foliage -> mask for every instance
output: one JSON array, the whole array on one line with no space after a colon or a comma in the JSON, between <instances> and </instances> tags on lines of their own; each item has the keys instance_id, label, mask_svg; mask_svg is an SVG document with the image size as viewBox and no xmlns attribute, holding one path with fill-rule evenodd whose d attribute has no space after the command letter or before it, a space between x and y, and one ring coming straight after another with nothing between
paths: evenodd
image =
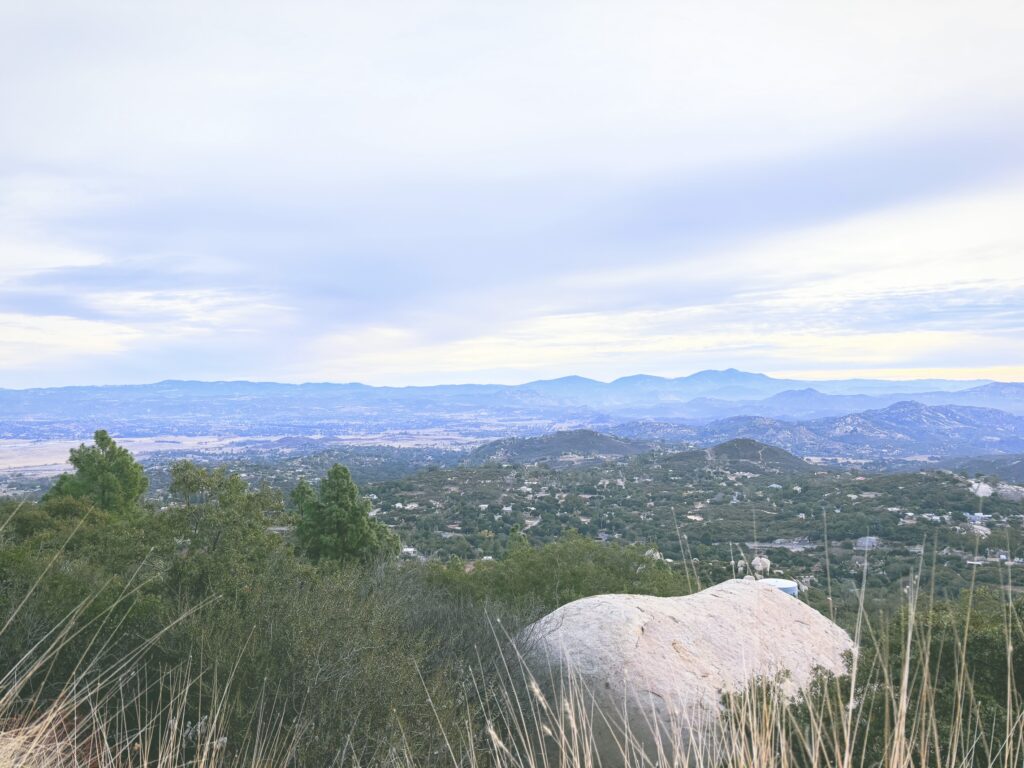
<instances>
[{"instance_id":1,"label":"foliage","mask_svg":"<svg viewBox=\"0 0 1024 768\"><path fill-rule=\"evenodd\" d=\"M164 526L174 538L174 554L166 575L168 584L180 600L188 599L199 600L208 594L233 598L241 591L249 588L254 577L265 568L265 561L285 545L267 530L271 516L283 509L283 502L279 493L266 487L251 490L242 478L219 469L209 471L184 460L173 466L171 490L181 501L160 514Z\"/></svg>"},{"instance_id":2,"label":"foliage","mask_svg":"<svg viewBox=\"0 0 1024 768\"><path fill-rule=\"evenodd\" d=\"M434 570L435 578L476 599L492 600L521 612L537 615L579 598L606 593L634 593L668 596L684 595L694 590L692 581L664 561L657 553L638 546L626 546L615 542L601 543L570 534L563 539L537 547L531 546L523 536L514 537L507 555L499 560L477 562L468 570L459 559Z\"/></svg>"},{"instance_id":3,"label":"foliage","mask_svg":"<svg viewBox=\"0 0 1024 768\"><path fill-rule=\"evenodd\" d=\"M102 509L115 514L126 514L133 511L148 487L148 481L142 468L125 448L118 446L105 430L97 430L94 436L94 445L88 446L83 444L70 452L69 461L75 469L75 473L61 475L46 496L52 498L68 496L89 501Z\"/></svg>"},{"instance_id":4,"label":"foliage","mask_svg":"<svg viewBox=\"0 0 1024 768\"><path fill-rule=\"evenodd\" d=\"M483 486L526 488L514 514L471 497L455 509L481 546L495 546L496 559L454 559L424 563L394 558L396 540L376 521L345 468L333 466L318 487L301 482L291 498L299 519L295 543L270 529L285 514L280 493L227 472L182 461L171 467L165 506L145 506L127 489L137 466L97 432L96 447L75 449L76 470L42 501L0 504L0 657L17 670L17 695L0 720L55 709L70 684L92 691L101 679L163 680L174 674L190 681L176 701L178 724L216 710L216 729L233 745L251 736L255 709L269 708L296 765L377 764L529 765L532 721L523 720L504 663L503 643L527 621L571 600L601 593L684 594L730 574L721 561L707 556L722 537L742 541L752 535L741 504L707 502L686 540L700 558L667 562L649 545L596 540L563 522L585 510L607 530L637 531L643 541L650 521L622 514L631 494L658 509L673 497L705 500L729 475L689 475L678 481L647 458L628 465L635 471L620 487L606 467L538 482L542 469L476 468ZM998 591L970 590L960 571L941 562L935 567L934 601L913 612L882 601L858 615L858 594L848 589L850 552L843 539L832 549L835 591L826 595L823 574L808 594L819 605L853 609L866 627L857 676L851 681L830 681L779 720L747 719L739 746L755 745L758 729L771 726L772 749L790 765L953 765L953 759L892 760L900 738L947 745L961 732L974 739L972 751L943 752L989 766L1021 721L1016 684L1024 673L1024 604L1009 605ZM926 509L952 509L965 503L963 488L937 475L875 478L868 498L863 481L831 477L801 479L801 492L783 483L727 487L757 499L783 534L824 524L822 508L844 507L826 522L843 537L872 532L905 546L943 529L899 526L899 514L887 510L919 494ZM162 693L146 685L129 706L99 697L87 703L127 733L146 726L152 741L179 733L163 715ZM908 551L896 547L873 554L868 572L869 594L899 594L914 582ZM427 483L450 488L456 470L444 469L391 485L392 498L428 500ZM774 563L815 573L816 556L778 551ZM858 726L849 731L853 761L844 757L846 707L852 691ZM167 765L205 765L192 745ZM428 519L417 532L424 538L466 542L466 537L437 538L437 521ZM407 502L400 511L415 526L433 505L410 510ZM524 533L520 506L543 520ZM43 664L21 665L56 638ZM497 748L488 732L518 744L512 752ZM588 713L552 708L578 725ZM903 721L896 719L900 706L917 707ZM515 521L506 531L492 532L506 517ZM837 748L824 759L822 743L831 741ZM761 764L754 758L725 764Z\"/></svg>"},{"instance_id":5,"label":"foliage","mask_svg":"<svg viewBox=\"0 0 1024 768\"><path fill-rule=\"evenodd\" d=\"M0 659L29 659L64 627L66 632L44 663L18 673L20 698L43 710L71 683L85 690L129 657L138 679L157 680L173 669L197 678L181 701L182 715L196 721L217 701L219 726L228 734L247 733L256 701L269 701L286 722L295 754L309 765L327 765L341 753L367 760L385 755L404 744L433 754L444 747L439 718L455 740L469 738L460 725L469 705L470 672L505 636L493 630L492 617L513 630L518 621L507 612L501 616L425 577L424 567L392 558L375 565L355 556L346 564L325 557L319 566L296 556L289 541L267 528L281 508L281 496L265 488L252 489L238 476L184 462L174 466L172 486L176 501L162 511L137 507L130 515L101 508L88 500L65 495L7 506L0 550L0 615L9 617L0 633ZM353 499L354 487L345 472L334 471L314 498L328 508ZM146 692L132 707L143 720L163 704Z\"/></svg>"},{"instance_id":6,"label":"foliage","mask_svg":"<svg viewBox=\"0 0 1024 768\"><path fill-rule=\"evenodd\" d=\"M970 756L969 764L992 766L1003 763L1007 749L1020 751L1009 735L1024 726L1020 684L1024 677L1024 601L986 588L970 589L955 600L938 600L912 592L900 612L875 618L861 614L865 633L852 679L822 676L789 715L798 726L790 735L797 753L815 730L846 733L849 751L866 765L955 764L948 756L962 750ZM833 752L824 763L841 762L841 756ZM903 763L911 753L919 753L914 763ZM853 702L855 708L835 706L842 701ZM815 765L810 761L797 760L796 765Z\"/></svg>"},{"instance_id":7,"label":"foliage","mask_svg":"<svg viewBox=\"0 0 1024 768\"><path fill-rule=\"evenodd\" d=\"M347 468L336 464L328 472L315 491L307 482L300 482L293 491L291 499L300 517L296 532L300 550L315 563L325 558L342 563L354 561L366 563L384 556L398 554L398 540L383 525L370 518L370 502L362 498Z\"/></svg>"}]
</instances>

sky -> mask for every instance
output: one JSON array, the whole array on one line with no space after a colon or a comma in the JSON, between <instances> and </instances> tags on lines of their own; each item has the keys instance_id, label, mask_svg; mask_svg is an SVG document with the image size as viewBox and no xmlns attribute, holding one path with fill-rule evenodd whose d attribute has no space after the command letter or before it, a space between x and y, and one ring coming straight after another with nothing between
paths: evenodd
<instances>
[{"instance_id":1,"label":"sky","mask_svg":"<svg viewBox=\"0 0 1024 768\"><path fill-rule=\"evenodd\" d=\"M675 375L726 367L814 379L853 376L1024 379L1024 4L994 0L877 2L626 0L293 2L19 2L0 0L0 387L141 383L166 379L348 381L390 385L521 381L575 374L606 380L637 373Z\"/></svg>"}]
</instances>

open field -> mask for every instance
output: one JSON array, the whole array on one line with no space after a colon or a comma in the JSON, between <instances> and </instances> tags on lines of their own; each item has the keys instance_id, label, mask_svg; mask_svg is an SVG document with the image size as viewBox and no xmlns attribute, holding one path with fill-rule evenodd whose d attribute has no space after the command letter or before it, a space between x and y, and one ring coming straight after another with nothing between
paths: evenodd
<instances>
[{"instance_id":1,"label":"open field","mask_svg":"<svg viewBox=\"0 0 1024 768\"><path fill-rule=\"evenodd\" d=\"M67 459L70 450L82 444L83 440L44 440L0 439L0 473L16 473L24 476L44 478L57 475L70 469ZM273 448L282 437L277 435L264 437L163 435L148 437L118 437L118 442L139 458L154 454L179 451L188 453L205 452L220 454L233 453L252 448ZM441 430L412 430L370 434L356 434L330 438L323 445L357 447L384 446L394 448L436 448L448 450L468 449L483 444L486 440L454 434Z\"/></svg>"},{"instance_id":2,"label":"open field","mask_svg":"<svg viewBox=\"0 0 1024 768\"><path fill-rule=\"evenodd\" d=\"M69 451L83 443L78 440L31 440L8 439L0 441L0 471L14 471L39 476L55 475L68 470L70 466L67 462ZM191 436L156 436L135 438L119 438L119 443L130 450L136 457L160 451L179 450L212 450L222 451L230 448L242 438L233 437Z\"/></svg>"}]
</instances>

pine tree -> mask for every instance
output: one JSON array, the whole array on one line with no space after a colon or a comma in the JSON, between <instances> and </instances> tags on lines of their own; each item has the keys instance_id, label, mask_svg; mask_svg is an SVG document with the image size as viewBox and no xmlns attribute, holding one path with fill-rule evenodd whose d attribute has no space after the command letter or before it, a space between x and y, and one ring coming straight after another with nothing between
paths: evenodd
<instances>
[{"instance_id":1,"label":"pine tree","mask_svg":"<svg viewBox=\"0 0 1024 768\"><path fill-rule=\"evenodd\" d=\"M90 446L83 444L70 451L69 461L76 471L71 474L62 474L44 498L72 497L88 501L105 511L121 515L128 514L136 509L148 486L148 480L141 465L136 462L128 450L117 445L105 430L97 430L94 435L94 445Z\"/></svg>"},{"instance_id":2,"label":"pine tree","mask_svg":"<svg viewBox=\"0 0 1024 768\"><path fill-rule=\"evenodd\" d=\"M396 537L384 526L370 518L370 503L361 497L348 469L336 463L321 482L316 492L306 481L301 481L292 494L292 503L301 516L296 532L299 548L308 557L315 562L326 559L342 562L368 562L380 557L397 554L398 544Z\"/></svg>"}]
</instances>

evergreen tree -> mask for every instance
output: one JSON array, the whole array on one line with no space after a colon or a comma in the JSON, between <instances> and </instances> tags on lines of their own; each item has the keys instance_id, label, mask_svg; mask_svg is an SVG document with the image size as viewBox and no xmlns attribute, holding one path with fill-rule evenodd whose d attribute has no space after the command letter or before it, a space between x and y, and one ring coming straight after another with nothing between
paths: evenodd
<instances>
[{"instance_id":1,"label":"evergreen tree","mask_svg":"<svg viewBox=\"0 0 1024 768\"><path fill-rule=\"evenodd\" d=\"M301 517L296 532L299 547L304 554L315 562L326 559L342 562L356 561L367 562L379 557L397 554L398 539L383 525L369 517L370 503L361 497L348 469L336 463L321 482L316 492L306 481L301 481L292 494L292 502Z\"/></svg>"},{"instance_id":2,"label":"evergreen tree","mask_svg":"<svg viewBox=\"0 0 1024 768\"><path fill-rule=\"evenodd\" d=\"M76 472L62 474L44 498L49 499L71 497L88 501L107 512L124 515L129 513L137 507L148 486L148 480L141 465L136 462L128 450L117 445L105 430L97 430L94 435L94 445L90 446L83 444L70 451L69 461Z\"/></svg>"}]
</instances>

